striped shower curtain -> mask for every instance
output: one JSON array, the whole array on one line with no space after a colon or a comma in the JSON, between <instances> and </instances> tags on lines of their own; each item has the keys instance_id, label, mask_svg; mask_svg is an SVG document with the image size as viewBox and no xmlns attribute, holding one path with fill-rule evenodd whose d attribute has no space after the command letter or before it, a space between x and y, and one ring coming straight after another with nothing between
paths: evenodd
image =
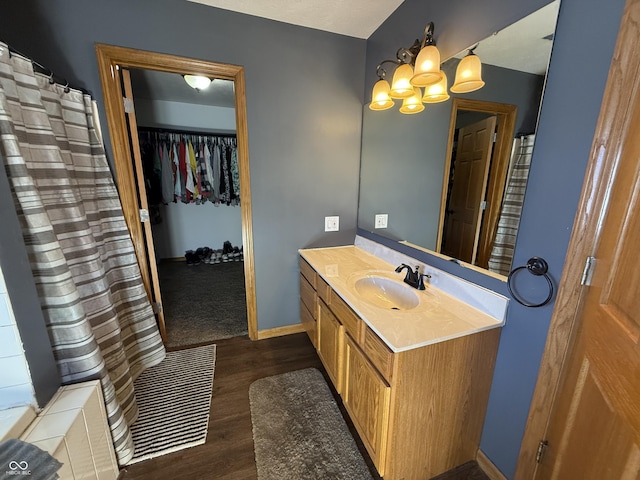
<instances>
[{"instance_id":1,"label":"striped shower curtain","mask_svg":"<svg viewBox=\"0 0 640 480\"><path fill-rule=\"evenodd\" d=\"M133 456L133 444L129 428L138 415L133 382L143 370L164 360L165 352L142 281L131 239L125 223L119 199L101 142L94 126L91 98L87 95L50 82L47 76L35 73L30 60L10 53L6 45L0 42L0 152L6 169L54 355L64 385L100 378L104 395L109 425L119 463L123 466Z\"/></svg>"},{"instance_id":2,"label":"striped shower curtain","mask_svg":"<svg viewBox=\"0 0 640 480\"><path fill-rule=\"evenodd\" d=\"M506 276L510 272L522 210L530 166L535 135L529 135L515 138L512 150L512 155L507 180L507 185L504 196L493 247L488 264L489 270Z\"/></svg>"}]
</instances>

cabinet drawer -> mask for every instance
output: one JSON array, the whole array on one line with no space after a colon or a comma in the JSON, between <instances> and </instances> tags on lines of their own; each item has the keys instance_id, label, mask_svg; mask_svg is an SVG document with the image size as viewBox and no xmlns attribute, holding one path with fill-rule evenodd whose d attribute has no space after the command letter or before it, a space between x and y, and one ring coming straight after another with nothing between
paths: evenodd
<instances>
[{"instance_id":1,"label":"cabinet drawer","mask_svg":"<svg viewBox=\"0 0 640 480\"><path fill-rule=\"evenodd\" d=\"M394 354L387 346L369 327L365 327L364 338L362 345L363 351L367 357L387 381L391 382L393 372Z\"/></svg>"},{"instance_id":2,"label":"cabinet drawer","mask_svg":"<svg viewBox=\"0 0 640 480\"><path fill-rule=\"evenodd\" d=\"M300 277L300 295L301 301L311 313L314 319L317 319L317 295L315 290L311 284L310 284L305 276L301 274Z\"/></svg>"},{"instance_id":3,"label":"cabinet drawer","mask_svg":"<svg viewBox=\"0 0 640 480\"><path fill-rule=\"evenodd\" d=\"M317 291L318 295L327 305L331 305L331 296L334 295L330 286L322 277L318 276L317 287Z\"/></svg>"},{"instance_id":4,"label":"cabinet drawer","mask_svg":"<svg viewBox=\"0 0 640 480\"><path fill-rule=\"evenodd\" d=\"M362 341L362 336L364 324L361 320L346 303L344 300L332 291L331 294L331 300L330 307L336 316L343 325L345 329L359 345Z\"/></svg>"},{"instance_id":5,"label":"cabinet drawer","mask_svg":"<svg viewBox=\"0 0 640 480\"><path fill-rule=\"evenodd\" d=\"M303 275L315 290L317 286L317 276L316 272L308 263L304 258L300 257L299 259L300 269L301 274Z\"/></svg>"},{"instance_id":6,"label":"cabinet drawer","mask_svg":"<svg viewBox=\"0 0 640 480\"><path fill-rule=\"evenodd\" d=\"M307 308L304 303L301 302L300 307L300 313L301 321L314 347L317 349L317 322L313 315Z\"/></svg>"}]
</instances>

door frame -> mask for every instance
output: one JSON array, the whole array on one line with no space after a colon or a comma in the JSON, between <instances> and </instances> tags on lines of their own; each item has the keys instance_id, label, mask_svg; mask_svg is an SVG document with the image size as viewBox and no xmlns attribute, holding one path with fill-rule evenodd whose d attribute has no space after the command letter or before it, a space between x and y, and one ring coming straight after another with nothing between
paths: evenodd
<instances>
[{"instance_id":1,"label":"door frame","mask_svg":"<svg viewBox=\"0 0 640 480\"><path fill-rule=\"evenodd\" d=\"M147 247L139 215L139 204L131 153L128 147L128 136L122 90L115 70L121 67L146 69L181 74L193 72L215 78L234 81L238 165L242 196L240 204L241 214L248 331L250 339L254 340L258 339L254 259L253 246L251 197L244 68L239 66L103 44L96 44L95 48L103 91L106 113L114 158L114 170L125 219L131 235L147 292L151 291L150 277L147 265Z\"/></svg>"},{"instance_id":2,"label":"door frame","mask_svg":"<svg viewBox=\"0 0 640 480\"><path fill-rule=\"evenodd\" d=\"M515 476L516 480L533 479L537 469L536 457L539 444L545 437L554 406L554 401L562 382L564 367L570 357L576 333L581 323L581 310L586 287L581 285L581 279L587 257L594 253L599 240L600 224L608 204L610 180L614 175L626 138L634 133L626 131L627 114L640 93L640 51L637 47L637 26L640 21L640 0L628 0L624 11L616 45L612 59L600 112L591 148L587 170L566 256L567 260L562 275L527 423L521 447Z\"/></svg>"},{"instance_id":3,"label":"door frame","mask_svg":"<svg viewBox=\"0 0 640 480\"><path fill-rule=\"evenodd\" d=\"M484 213L480 229L480 234L475 247L477 250L476 263L488 261L488 257L494 240L500 213L515 131L517 109L516 105L454 97L452 103L448 141L444 169L444 173L436 251L440 252L444 235L443 228L446 211L448 189L457 115L459 110L473 111L496 115L498 135L494 147L491 172L489 176L486 200L488 206Z\"/></svg>"}]
</instances>

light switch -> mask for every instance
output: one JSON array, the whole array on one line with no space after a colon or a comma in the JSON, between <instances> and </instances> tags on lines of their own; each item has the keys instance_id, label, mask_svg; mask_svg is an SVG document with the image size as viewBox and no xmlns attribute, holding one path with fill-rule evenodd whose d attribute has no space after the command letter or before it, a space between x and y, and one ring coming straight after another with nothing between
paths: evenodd
<instances>
[{"instance_id":1,"label":"light switch","mask_svg":"<svg viewBox=\"0 0 640 480\"><path fill-rule=\"evenodd\" d=\"M387 228L388 222L388 214L376 214L375 217L375 227L376 229L383 228Z\"/></svg>"},{"instance_id":2,"label":"light switch","mask_svg":"<svg viewBox=\"0 0 640 480\"><path fill-rule=\"evenodd\" d=\"M339 231L339 216L329 216L325 217L325 232L335 231Z\"/></svg>"}]
</instances>

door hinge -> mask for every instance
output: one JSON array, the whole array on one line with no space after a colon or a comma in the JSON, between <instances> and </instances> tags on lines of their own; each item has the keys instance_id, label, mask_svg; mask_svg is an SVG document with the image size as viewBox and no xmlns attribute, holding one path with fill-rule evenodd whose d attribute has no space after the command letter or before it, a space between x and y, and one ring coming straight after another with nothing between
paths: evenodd
<instances>
[{"instance_id":1,"label":"door hinge","mask_svg":"<svg viewBox=\"0 0 640 480\"><path fill-rule=\"evenodd\" d=\"M134 103L132 99L127 98L123 97L123 101L125 113L130 114L134 112Z\"/></svg>"},{"instance_id":2,"label":"door hinge","mask_svg":"<svg viewBox=\"0 0 640 480\"><path fill-rule=\"evenodd\" d=\"M150 220L149 211L146 209L140 209L139 212L140 217L140 221L144 223L145 222L149 222Z\"/></svg>"},{"instance_id":3,"label":"door hinge","mask_svg":"<svg viewBox=\"0 0 640 480\"><path fill-rule=\"evenodd\" d=\"M492 142L495 143L496 143L497 139L497 132L494 132L492 135Z\"/></svg>"},{"instance_id":4,"label":"door hinge","mask_svg":"<svg viewBox=\"0 0 640 480\"><path fill-rule=\"evenodd\" d=\"M548 446L548 441L542 439L539 443L536 456L536 463L540 463Z\"/></svg>"},{"instance_id":5,"label":"door hinge","mask_svg":"<svg viewBox=\"0 0 640 480\"><path fill-rule=\"evenodd\" d=\"M160 313L162 310L162 304L158 302L152 302L152 305L153 313L156 314Z\"/></svg>"},{"instance_id":6,"label":"door hinge","mask_svg":"<svg viewBox=\"0 0 640 480\"><path fill-rule=\"evenodd\" d=\"M486 210L487 206L487 202L486 201L482 201L480 205L480 209L482 210Z\"/></svg>"},{"instance_id":7,"label":"door hinge","mask_svg":"<svg viewBox=\"0 0 640 480\"><path fill-rule=\"evenodd\" d=\"M590 286L592 280L596 262L596 258L592 256L586 257L586 259L581 279L581 286Z\"/></svg>"}]
</instances>

